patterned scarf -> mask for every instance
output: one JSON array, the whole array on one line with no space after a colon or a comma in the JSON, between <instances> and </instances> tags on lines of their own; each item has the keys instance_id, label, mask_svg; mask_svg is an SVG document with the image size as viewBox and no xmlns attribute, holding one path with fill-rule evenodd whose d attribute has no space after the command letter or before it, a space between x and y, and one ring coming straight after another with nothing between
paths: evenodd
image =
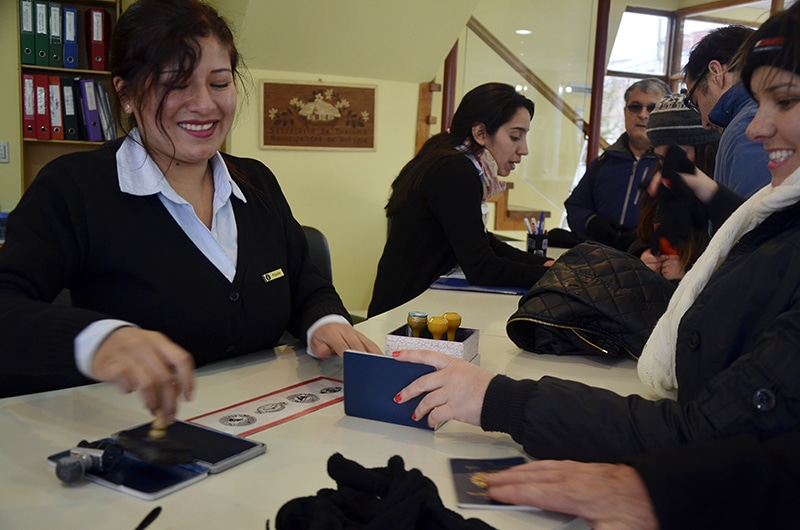
<instances>
[{"instance_id":1,"label":"patterned scarf","mask_svg":"<svg viewBox=\"0 0 800 530\"><path fill-rule=\"evenodd\" d=\"M506 188L506 184L500 181L497 175L497 163L489 151L484 148L479 158L471 154L466 155L472 162L478 171L483 187L483 196L481 204L481 209L484 226L486 228L488 220L489 210L487 199L504 192ZM466 150L466 146L460 146L456 149L463 151Z\"/></svg>"},{"instance_id":2,"label":"patterned scarf","mask_svg":"<svg viewBox=\"0 0 800 530\"><path fill-rule=\"evenodd\" d=\"M483 199L485 201L494 196L503 193L506 188L506 183L499 180L497 173L498 169L497 163L488 149L483 149L481 156L478 160L484 190Z\"/></svg>"},{"instance_id":3,"label":"patterned scarf","mask_svg":"<svg viewBox=\"0 0 800 530\"><path fill-rule=\"evenodd\" d=\"M659 396L672 399L677 399L678 382L675 375L675 357L678 326L685 312L689 309L705 286L711 276L724 261L731 249L742 236L755 228L771 214L796 204L800 199L800 168L779 185L774 187L770 184L761 189L737 209L720 228L693 267L686 275L671 298L666 312L659 320L645 346L638 363L638 371L641 381L653 389Z\"/></svg>"}]
</instances>

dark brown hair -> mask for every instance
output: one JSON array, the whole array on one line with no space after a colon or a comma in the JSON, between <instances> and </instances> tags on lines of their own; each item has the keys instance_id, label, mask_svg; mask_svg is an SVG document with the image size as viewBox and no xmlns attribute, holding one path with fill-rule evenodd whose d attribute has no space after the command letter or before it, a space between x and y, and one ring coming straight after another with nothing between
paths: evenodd
<instances>
[{"instance_id":1,"label":"dark brown hair","mask_svg":"<svg viewBox=\"0 0 800 530\"><path fill-rule=\"evenodd\" d=\"M772 16L745 42L740 51L740 60L742 64L742 72L741 77L743 85L750 95L753 96L751 83L753 74L760 66L768 66L800 75L800 3L795 2L791 7Z\"/></svg>"},{"instance_id":2,"label":"dark brown hair","mask_svg":"<svg viewBox=\"0 0 800 530\"><path fill-rule=\"evenodd\" d=\"M392 194L386 206L387 216L391 217L405 201L411 191L419 187L425 176L437 165L452 157L461 156L465 153L480 154L484 148L473 139L472 128L476 123L483 123L488 136L493 136L501 126L510 121L519 108L526 108L532 119L534 112L534 103L519 93L510 85L499 83L488 83L474 88L465 94L454 115L449 131L437 134L427 140L415 157L404 166L392 185ZM463 146L464 151L457 150L457 146Z\"/></svg>"},{"instance_id":3,"label":"dark brown hair","mask_svg":"<svg viewBox=\"0 0 800 530\"><path fill-rule=\"evenodd\" d=\"M140 102L157 82L166 86L156 113L156 122L161 129L161 117L164 101L170 91L191 77L200 59L201 50L199 40L206 37L215 37L229 53L234 80L242 78L238 68L241 61L232 33L227 23L214 8L198 0L138 0L121 15L113 31L109 55L109 68L113 77L120 77L126 84L115 102L115 112L126 130L136 127L135 116L121 113L119 99L126 98ZM171 77L165 80L162 75L168 69Z\"/></svg>"}]
</instances>

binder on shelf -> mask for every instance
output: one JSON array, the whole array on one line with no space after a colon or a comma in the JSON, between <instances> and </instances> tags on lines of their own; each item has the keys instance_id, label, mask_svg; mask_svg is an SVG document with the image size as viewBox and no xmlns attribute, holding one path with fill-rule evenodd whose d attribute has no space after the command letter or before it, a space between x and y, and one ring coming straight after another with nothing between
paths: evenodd
<instances>
[{"instance_id":1,"label":"binder on shelf","mask_svg":"<svg viewBox=\"0 0 800 530\"><path fill-rule=\"evenodd\" d=\"M62 92L62 103L64 122L64 139L69 140L80 140L80 126L77 95L75 78L64 76L61 78Z\"/></svg>"},{"instance_id":2,"label":"binder on shelf","mask_svg":"<svg viewBox=\"0 0 800 530\"><path fill-rule=\"evenodd\" d=\"M85 16L87 55L89 59L89 68L92 70L101 70L103 71L107 69L107 60L111 26L110 16L105 9L98 7L91 7L86 11Z\"/></svg>"},{"instance_id":3,"label":"binder on shelf","mask_svg":"<svg viewBox=\"0 0 800 530\"><path fill-rule=\"evenodd\" d=\"M35 33L34 37L35 41L35 64L38 66L49 66L49 37L48 14L48 6L46 1L39 0L35 0L34 6L35 8Z\"/></svg>"},{"instance_id":4,"label":"binder on shelf","mask_svg":"<svg viewBox=\"0 0 800 530\"><path fill-rule=\"evenodd\" d=\"M98 111L96 90L94 80L81 78L78 82L80 90L81 107L85 134L84 139L90 141L103 141L103 133L101 128L100 119Z\"/></svg>"},{"instance_id":5,"label":"binder on shelf","mask_svg":"<svg viewBox=\"0 0 800 530\"><path fill-rule=\"evenodd\" d=\"M96 86L98 99L98 108L104 140L109 141L117 138L115 122L111 111L110 102L105 86L100 80L95 83Z\"/></svg>"},{"instance_id":6,"label":"binder on shelf","mask_svg":"<svg viewBox=\"0 0 800 530\"><path fill-rule=\"evenodd\" d=\"M20 41L21 63L31 65L35 64L35 44L34 19L33 0L20 0Z\"/></svg>"},{"instance_id":7,"label":"binder on shelf","mask_svg":"<svg viewBox=\"0 0 800 530\"><path fill-rule=\"evenodd\" d=\"M33 74L22 74L22 81L23 107L23 138L36 138L36 94Z\"/></svg>"},{"instance_id":8,"label":"binder on shelf","mask_svg":"<svg viewBox=\"0 0 800 530\"><path fill-rule=\"evenodd\" d=\"M62 6L60 2L49 2L48 6L49 12L48 18L49 24L49 66L54 67L63 67L63 61L62 10Z\"/></svg>"},{"instance_id":9,"label":"binder on shelf","mask_svg":"<svg viewBox=\"0 0 800 530\"><path fill-rule=\"evenodd\" d=\"M36 101L35 111L36 127L36 139L50 139L50 125L49 102L49 82L47 74L33 74L34 80L35 95Z\"/></svg>"},{"instance_id":10,"label":"binder on shelf","mask_svg":"<svg viewBox=\"0 0 800 530\"><path fill-rule=\"evenodd\" d=\"M64 7L63 16L63 68L77 68L78 62L78 48L77 39L78 25L77 18L78 20L77 8L71 7Z\"/></svg>"},{"instance_id":11,"label":"binder on shelf","mask_svg":"<svg viewBox=\"0 0 800 530\"><path fill-rule=\"evenodd\" d=\"M48 81L49 81L50 129L50 138L56 140L61 140L65 139L65 135L63 123L62 97L60 76L49 76Z\"/></svg>"}]
</instances>

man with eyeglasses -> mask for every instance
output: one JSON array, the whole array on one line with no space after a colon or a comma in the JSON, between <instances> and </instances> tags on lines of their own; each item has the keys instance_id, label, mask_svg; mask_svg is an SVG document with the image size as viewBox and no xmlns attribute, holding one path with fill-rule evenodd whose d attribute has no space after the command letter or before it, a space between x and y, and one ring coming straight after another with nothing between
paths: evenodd
<instances>
[{"instance_id":1,"label":"man with eyeglasses","mask_svg":"<svg viewBox=\"0 0 800 530\"><path fill-rule=\"evenodd\" d=\"M740 25L732 25L713 30L694 46L682 71L688 91L685 104L700 113L705 127L714 128L722 132L716 157L714 180L744 197L749 197L771 181L771 175L768 169L768 156L761 143L753 142L746 137L745 130L755 116L758 106L745 90L740 81L739 69L735 62L736 52L754 30Z\"/></svg>"},{"instance_id":2,"label":"man with eyeglasses","mask_svg":"<svg viewBox=\"0 0 800 530\"><path fill-rule=\"evenodd\" d=\"M568 223L572 232L583 240L593 240L625 251L634 240L639 217L638 205L640 194L639 184L652 173L655 161L646 132L649 117L657 102L672 92L662 80L648 77L629 86L624 95L625 105L625 132L599 157L590 163L584 175L565 202Z\"/></svg>"}]
</instances>

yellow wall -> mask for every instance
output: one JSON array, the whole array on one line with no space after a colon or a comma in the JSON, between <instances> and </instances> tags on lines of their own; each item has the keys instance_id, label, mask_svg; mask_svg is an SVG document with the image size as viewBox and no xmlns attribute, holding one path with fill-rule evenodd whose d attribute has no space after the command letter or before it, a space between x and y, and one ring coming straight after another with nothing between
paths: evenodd
<instances>
[{"instance_id":1,"label":"yellow wall","mask_svg":"<svg viewBox=\"0 0 800 530\"><path fill-rule=\"evenodd\" d=\"M383 209L387 199L392 181L401 168L414 154L418 84L325 76L324 83L376 86L375 150L367 152L259 149L260 110L259 105L259 81L319 82L319 76L306 73L251 71L253 86L247 98L240 98L239 114L228 143L228 151L233 154L259 159L275 173L299 223L317 227L327 235L331 249L334 282L348 309L354 311L366 309L370 299L377 265L385 241L386 221Z\"/></svg>"},{"instance_id":2,"label":"yellow wall","mask_svg":"<svg viewBox=\"0 0 800 530\"><path fill-rule=\"evenodd\" d=\"M0 55L0 122L0 141L9 142L10 164L0 164L0 211L9 211L16 205L21 194L21 174L20 155L21 149L20 94L17 16L17 0L0 0L0 50L5 50Z\"/></svg>"}]
</instances>

